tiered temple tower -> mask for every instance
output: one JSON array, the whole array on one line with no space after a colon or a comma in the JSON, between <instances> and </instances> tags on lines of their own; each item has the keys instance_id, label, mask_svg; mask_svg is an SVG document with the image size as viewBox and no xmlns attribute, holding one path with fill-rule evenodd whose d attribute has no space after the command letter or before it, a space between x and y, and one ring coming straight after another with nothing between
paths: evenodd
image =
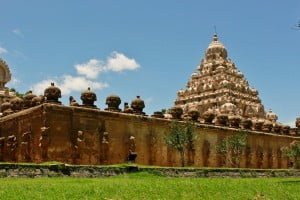
<instances>
[{"instance_id":1,"label":"tiered temple tower","mask_svg":"<svg viewBox=\"0 0 300 200\"><path fill-rule=\"evenodd\" d=\"M208 47L197 71L192 74L190 79L187 84L186 89L178 91L175 106L180 106L183 110L185 115L187 115L189 111L195 110L199 111L200 115L204 114L206 112L214 112L215 114L224 113L237 115L243 118L247 118L266 119L266 114L264 108L258 95L258 91L254 88L250 87L242 72L240 72L232 61L228 57L227 51L223 44L219 41L218 36L215 34L212 41Z\"/></svg>"}]
</instances>

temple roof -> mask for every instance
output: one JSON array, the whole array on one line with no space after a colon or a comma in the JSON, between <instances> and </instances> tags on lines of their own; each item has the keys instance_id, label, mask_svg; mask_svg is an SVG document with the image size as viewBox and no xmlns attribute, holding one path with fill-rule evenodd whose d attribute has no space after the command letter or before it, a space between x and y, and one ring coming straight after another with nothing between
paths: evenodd
<instances>
[{"instance_id":1,"label":"temple roof","mask_svg":"<svg viewBox=\"0 0 300 200\"><path fill-rule=\"evenodd\" d=\"M221 110L222 105L226 105L228 104L236 106L236 114L246 117L250 117L265 118L265 113L264 108L258 95L258 91L250 86L243 74L227 56L227 50L223 44L219 40L218 36L215 33L211 42L206 50L205 54L198 68L196 73L193 73L189 80L185 90L179 90L175 105L183 107L184 113L188 113L190 109L195 108L201 113L203 113L210 109Z\"/></svg>"},{"instance_id":2,"label":"temple roof","mask_svg":"<svg viewBox=\"0 0 300 200\"><path fill-rule=\"evenodd\" d=\"M214 34L212 41L209 45L206 51L206 58L214 58L218 56L219 56L225 59L227 58L227 51L224 45L220 42L218 37L217 34Z\"/></svg>"}]
</instances>

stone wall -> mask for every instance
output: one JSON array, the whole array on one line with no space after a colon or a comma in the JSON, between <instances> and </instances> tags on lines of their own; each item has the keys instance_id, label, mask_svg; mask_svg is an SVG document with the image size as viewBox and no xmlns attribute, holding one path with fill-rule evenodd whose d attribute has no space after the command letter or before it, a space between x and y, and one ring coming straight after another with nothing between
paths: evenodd
<instances>
[{"instance_id":1,"label":"stone wall","mask_svg":"<svg viewBox=\"0 0 300 200\"><path fill-rule=\"evenodd\" d=\"M128 152L132 145L131 135L135 138L135 150L137 153L136 163L144 165L173 166L180 166L180 161L178 153L166 146L164 138L169 132L169 128L170 120L153 118L128 114L103 111L79 107L72 107L49 104L44 104L39 106L32 108L4 117L0 118L0 137L4 138L0 143L0 158L2 161L19 162L37 162L56 161L73 164L114 164L123 163L127 161ZM246 168L287 168L289 162L282 154L280 149L295 140L299 140L299 137L280 135L251 131L248 135L247 148L243 155L240 166ZM194 151L187 152L188 158L186 162L189 166L230 167L230 163L222 164L220 155L216 154L216 144L224 138L238 132L240 130L229 128L225 128L202 124L197 124L195 130L196 139Z\"/></svg>"},{"instance_id":2,"label":"stone wall","mask_svg":"<svg viewBox=\"0 0 300 200\"><path fill-rule=\"evenodd\" d=\"M242 169L234 168L236 169L222 168L186 168L164 167L145 167L133 165L111 166L98 166L76 165L54 164L45 164L41 165L37 164L12 164L7 163L3 164L0 164L0 178L15 177L33 178L46 177L72 177L89 178L106 177L119 175L140 172L169 177L185 177L202 178L206 177L215 178L225 177L246 178L279 177L300 177L300 171L292 169Z\"/></svg>"}]
</instances>

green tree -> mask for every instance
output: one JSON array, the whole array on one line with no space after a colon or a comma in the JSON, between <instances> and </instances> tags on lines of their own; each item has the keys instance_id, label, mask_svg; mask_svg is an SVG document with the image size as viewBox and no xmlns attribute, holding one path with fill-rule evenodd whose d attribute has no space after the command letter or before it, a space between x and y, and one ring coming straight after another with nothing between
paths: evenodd
<instances>
[{"instance_id":1,"label":"green tree","mask_svg":"<svg viewBox=\"0 0 300 200\"><path fill-rule=\"evenodd\" d=\"M181 166L184 167L185 163L185 151L194 146L194 135L193 124L189 122L184 123L180 123L177 121L175 121L170 124L170 133L164 138L167 145L171 148L179 152L181 161Z\"/></svg>"},{"instance_id":2,"label":"green tree","mask_svg":"<svg viewBox=\"0 0 300 200\"><path fill-rule=\"evenodd\" d=\"M300 168L300 141L296 141L296 140L292 142L291 142L289 146L287 147L283 147L282 150L283 154L287 157L291 159L293 159L294 163L292 164L294 164L294 168Z\"/></svg>"},{"instance_id":3,"label":"green tree","mask_svg":"<svg viewBox=\"0 0 300 200\"><path fill-rule=\"evenodd\" d=\"M235 134L220 141L217 145L217 152L223 156L225 156L228 154L229 154L228 159L232 166L237 167L239 167L242 154L246 147L247 141L247 133L245 132L240 132L236 134Z\"/></svg>"}]
</instances>

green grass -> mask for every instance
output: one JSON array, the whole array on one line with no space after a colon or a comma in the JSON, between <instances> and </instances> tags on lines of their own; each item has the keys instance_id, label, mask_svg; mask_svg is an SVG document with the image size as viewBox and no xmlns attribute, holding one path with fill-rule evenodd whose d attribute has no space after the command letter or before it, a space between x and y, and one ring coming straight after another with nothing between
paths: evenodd
<instances>
[{"instance_id":1,"label":"green grass","mask_svg":"<svg viewBox=\"0 0 300 200\"><path fill-rule=\"evenodd\" d=\"M33 179L27 178L4 178L0 179L0 199L93 199L179 199L214 199L253 199L257 196L257 199L300 199L300 178L174 178L158 176L142 172L116 176L107 178L96 178L92 179L86 178L37 178Z\"/></svg>"}]
</instances>

